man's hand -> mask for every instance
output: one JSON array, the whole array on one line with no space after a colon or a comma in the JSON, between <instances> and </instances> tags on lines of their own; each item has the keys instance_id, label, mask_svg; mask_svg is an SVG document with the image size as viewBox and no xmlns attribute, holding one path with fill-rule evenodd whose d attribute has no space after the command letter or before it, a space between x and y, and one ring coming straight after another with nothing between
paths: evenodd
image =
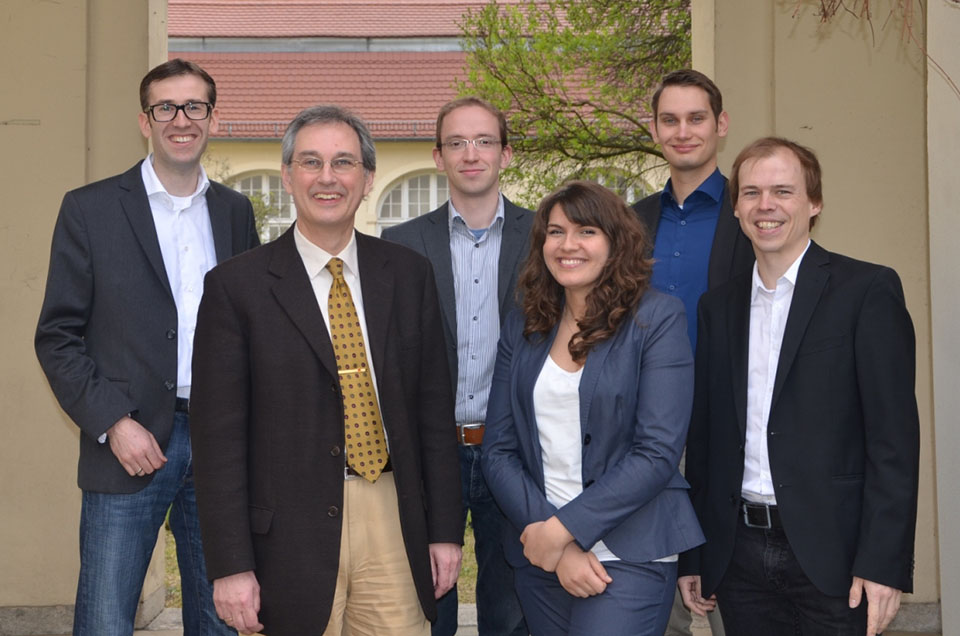
<instances>
[{"instance_id":1,"label":"man's hand","mask_svg":"<svg viewBox=\"0 0 960 636\"><path fill-rule=\"evenodd\" d=\"M462 549L460 545L453 543L430 543L429 550L435 597L437 600L451 589L457 580L460 571L462 555Z\"/></svg>"},{"instance_id":2,"label":"man's hand","mask_svg":"<svg viewBox=\"0 0 960 636\"><path fill-rule=\"evenodd\" d=\"M213 599L218 616L229 626L233 627L243 634L252 634L263 630L263 625L257 621L260 608L260 588L253 570L239 573L221 578L215 579L213 583Z\"/></svg>"},{"instance_id":3,"label":"man's hand","mask_svg":"<svg viewBox=\"0 0 960 636\"><path fill-rule=\"evenodd\" d=\"M698 575L679 576L677 585L680 591L683 603L689 611L700 616L706 616L708 611L713 611L716 607L716 596L714 595L707 599L702 597L701 582L701 577Z\"/></svg>"},{"instance_id":4,"label":"man's hand","mask_svg":"<svg viewBox=\"0 0 960 636\"><path fill-rule=\"evenodd\" d=\"M574 540L573 536L554 515L545 521L532 523L526 526L519 540L524 546L524 556L534 565L548 572L554 572L566 546Z\"/></svg>"},{"instance_id":5,"label":"man's hand","mask_svg":"<svg viewBox=\"0 0 960 636\"><path fill-rule=\"evenodd\" d=\"M851 609L859 606L862 599L863 591L866 590L867 604L867 636L874 636L883 632L897 614L900 606L902 591L891 587L863 579L855 576L852 583L849 594L849 605Z\"/></svg>"},{"instance_id":6,"label":"man's hand","mask_svg":"<svg viewBox=\"0 0 960 636\"><path fill-rule=\"evenodd\" d=\"M585 598L602 593L612 580L602 565L593 553L583 551L575 544L571 542L565 548L556 568L556 573L561 584L566 591L576 597Z\"/></svg>"},{"instance_id":7,"label":"man's hand","mask_svg":"<svg viewBox=\"0 0 960 636\"><path fill-rule=\"evenodd\" d=\"M107 438L112 451L125 470L132 476L141 476L150 474L159 469L166 463L167 459L162 452L154 436L140 424L128 416L124 416L107 430Z\"/></svg>"}]
</instances>

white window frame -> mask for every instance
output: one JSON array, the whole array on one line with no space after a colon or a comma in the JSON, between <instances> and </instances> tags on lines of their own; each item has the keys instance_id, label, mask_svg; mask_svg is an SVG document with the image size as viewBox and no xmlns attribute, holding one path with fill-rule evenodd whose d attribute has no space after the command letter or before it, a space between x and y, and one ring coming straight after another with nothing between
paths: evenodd
<instances>
[{"instance_id":1,"label":"white window frame","mask_svg":"<svg viewBox=\"0 0 960 636\"><path fill-rule=\"evenodd\" d=\"M394 181L384 192L377 206L377 235L379 236L385 228L401 223L434 210L449 198L449 189L446 175L433 171L424 172L420 171L407 174ZM395 208L389 216L383 216L387 205Z\"/></svg>"}]
</instances>

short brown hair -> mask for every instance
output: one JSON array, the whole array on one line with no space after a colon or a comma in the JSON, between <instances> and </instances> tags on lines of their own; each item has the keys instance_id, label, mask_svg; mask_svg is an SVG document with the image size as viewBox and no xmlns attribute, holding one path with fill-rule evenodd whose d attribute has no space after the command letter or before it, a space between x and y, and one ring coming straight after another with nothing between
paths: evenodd
<instances>
[{"instance_id":1,"label":"short brown hair","mask_svg":"<svg viewBox=\"0 0 960 636\"><path fill-rule=\"evenodd\" d=\"M653 261L645 256L648 251L648 233L634 211L614 192L592 181L569 181L542 200L535 214L530 235L530 250L517 284L518 291L525 317L524 335L529 337L535 334L545 337L560 320L564 305L564 289L553 277L546 265L542 252L551 211L559 205L568 219L575 224L599 228L610 242L610 256L593 288L587 295L585 315L577 323L579 329L568 346L574 361L583 361L594 345L611 338L624 320L633 315L633 311L649 286Z\"/></svg>"},{"instance_id":2,"label":"short brown hair","mask_svg":"<svg viewBox=\"0 0 960 636\"><path fill-rule=\"evenodd\" d=\"M740 151L733 164L729 182L729 187L732 205L736 208L739 195L739 172L742 166L746 161L772 157L780 148L792 152L799 162L804 176L807 197L812 203L822 206L823 202L821 166L813 150L785 138L771 136L755 140ZM812 229L819 215L810 218L810 228Z\"/></svg>"},{"instance_id":3,"label":"short brown hair","mask_svg":"<svg viewBox=\"0 0 960 636\"><path fill-rule=\"evenodd\" d=\"M441 134L442 124L446 116L454 110L467 106L477 106L486 110L494 116L498 120L501 147L506 147L508 144L508 133L506 117L501 110L485 99L475 96L466 96L451 101L442 106L437 117L435 135L437 148L442 150L442 143Z\"/></svg>"},{"instance_id":4,"label":"short brown hair","mask_svg":"<svg viewBox=\"0 0 960 636\"><path fill-rule=\"evenodd\" d=\"M179 58L175 58L159 65L150 70L143 78L140 84L139 94L141 108L145 113L149 107L149 90L152 83L174 77L185 75L195 75L204 81L207 85L207 100L214 107L216 103L216 86L212 77L196 63Z\"/></svg>"},{"instance_id":5,"label":"short brown hair","mask_svg":"<svg viewBox=\"0 0 960 636\"><path fill-rule=\"evenodd\" d=\"M670 86L691 86L700 88L707 94L711 108L717 121L723 110L721 91L711 79L701 72L691 69L680 69L667 74L662 80L659 86L652 96L652 108L654 120L656 120L658 113L659 99L664 89Z\"/></svg>"}]
</instances>

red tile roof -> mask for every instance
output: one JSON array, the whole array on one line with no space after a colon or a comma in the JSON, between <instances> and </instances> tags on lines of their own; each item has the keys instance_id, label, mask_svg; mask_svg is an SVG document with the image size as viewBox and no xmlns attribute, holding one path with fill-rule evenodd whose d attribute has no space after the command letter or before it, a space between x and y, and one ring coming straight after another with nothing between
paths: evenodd
<instances>
[{"instance_id":1,"label":"red tile roof","mask_svg":"<svg viewBox=\"0 0 960 636\"><path fill-rule=\"evenodd\" d=\"M375 138L433 138L436 114L443 104L456 96L454 78L466 76L463 70L465 55L461 52L420 52L278 53L177 53L170 54L195 61L210 73L217 83L221 130L214 137L279 138L287 124L302 108L320 103L334 103L351 109L366 120Z\"/></svg>"},{"instance_id":2,"label":"red tile roof","mask_svg":"<svg viewBox=\"0 0 960 636\"><path fill-rule=\"evenodd\" d=\"M488 4L481 0L364 0L356 1L334 0L168 0L168 36L173 37L240 37L263 38L294 37L459 37L460 31L457 25L465 11ZM520 0L499 0L500 4L515 4Z\"/></svg>"}]
</instances>

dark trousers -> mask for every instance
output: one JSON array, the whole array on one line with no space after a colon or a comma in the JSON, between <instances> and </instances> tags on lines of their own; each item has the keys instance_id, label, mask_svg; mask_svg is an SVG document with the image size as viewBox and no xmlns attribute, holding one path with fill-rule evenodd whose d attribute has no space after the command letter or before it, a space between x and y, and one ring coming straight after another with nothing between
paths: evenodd
<instances>
[{"instance_id":1,"label":"dark trousers","mask_svg":"<svg viewBox=\"0 0 960 636\"><path fill-rule=\"evenodd\" d=\"M746 527L741 516L738 525L735 546L731 562L716 592L720 611L727 636L861 636L866 633L866 598L857 609L849 609L847 596L840 597L828 596L817 589L804 573L791 548L782 528L762 529Z\"/></svg>"},{"instance_id":2,"label":"dark trousers","mask_svg":"<svg viewBox=\"0 0 960 636\"><path fill-rule=\"evenodd\" d=\"M502 539L506 520L492 496L481 473L481 446L461 446L459 448L464 519L470 510L475 542L475 551L478 569L476 587L476 604L478 619L478 632L480 636L526 636L528 632L514 588L514 577L513 570L505 558L502 546ZM458 625L458 593L455 587L437 601L438 619L432 626L432 636L451 636L456 633Z\"/></svg>"}]
</instances>

